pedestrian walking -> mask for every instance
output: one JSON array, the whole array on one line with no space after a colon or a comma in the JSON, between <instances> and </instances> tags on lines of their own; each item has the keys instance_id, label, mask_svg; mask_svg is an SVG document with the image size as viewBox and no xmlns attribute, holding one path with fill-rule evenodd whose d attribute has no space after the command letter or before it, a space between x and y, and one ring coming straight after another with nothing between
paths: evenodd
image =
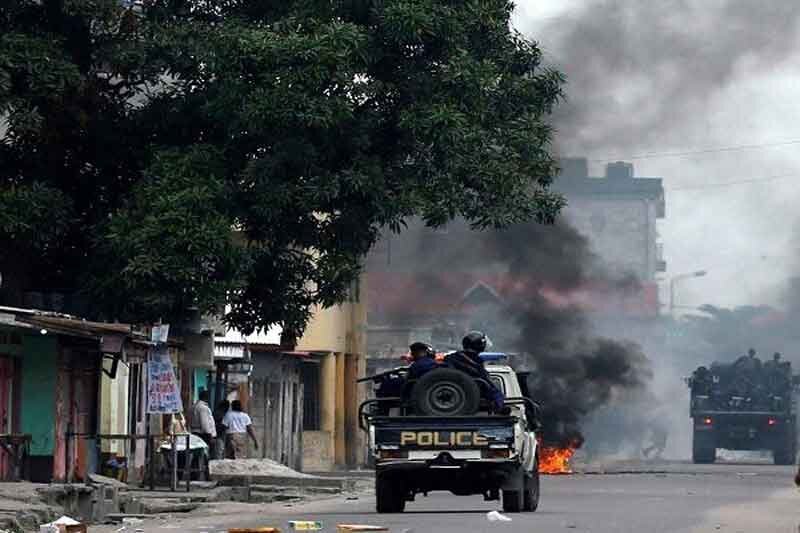
<instances>
[{"instance_id":1,"label":"pedestrian walking","mask_svg":"<svg viewBox=\"0 0 800 533\"><path fill-rule=\"evenodd\" d=\"M217 435L216 426L212 412L208 404L209 398L208 391L202 389L199 393L197 402L193 406L192 411L191 432L201 438L207 445L210 453L213 452L215 441Z\"/></svg>"},{"instance_id":2,"label":"pedestrian walking","mask_svg":"<svg viewBox=\"0 0 800 533\"><path fill-rule=\"evenodd\" d=\"M228 443L233 455L233 459L244 459L248 457L247 446L247 437L251 437L255 449L258 450L258 442L252 427L252 421L249 415L242 410L242 406L240 400L234 400L231 404L231 410L226 413L222 422L226 429Z\"/></svg>"}]
</instances>

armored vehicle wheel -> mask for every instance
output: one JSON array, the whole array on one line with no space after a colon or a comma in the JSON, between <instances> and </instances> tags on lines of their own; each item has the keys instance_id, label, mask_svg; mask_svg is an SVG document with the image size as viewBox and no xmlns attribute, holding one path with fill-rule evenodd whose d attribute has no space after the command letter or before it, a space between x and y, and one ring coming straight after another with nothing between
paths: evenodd
<instances>
[{"instance_id":1,"label":"armored vehicle wheel","mask_svg":"<svg viewBox=\"0 0 800 533\"><path fill-rule=\"evenodd\" d=\"M795 431L794 427L790 426L785 433L776 447L773 451L773 461L775 465L794 465L796 460L796 452L797 454Z\"/></svg>"},{"instance_id":2,"label":"armored vehicle wheel","mask_svg":"<svg viewBox=\"0 0 800 533\"><path fill-rule=\"evenodd\" d=\"M716 454L716 446L713 437L703 434L699 435L696 431L693 436L693 442L692 459L695 464L709 464L715 462Z\"/></svg>"},{"instance_id":3,"label":"armored vehicle wheel","mask_svg":"<svg viewBox=\"0 0 800 533\"><path fill-rule=\"evenodd\" d=\"M693 449L693 463L698 464L711 464L715 462L715 458L716 450L714 449L707 448L705 449Z\"/></svg>"},{"instance_id":4,"label":"armored vehicle wheel","mask_svg":"<svg viewBox=\"0 0 800 533\"><path fill-rule=\"evenodd\" d=\"M415 413L428 416L462 416L474 414L478 410L480 401L480 391L476 382L468 375L458 370L447 368L441 368L429 372L417 381L411 391L410 399Z\"/></svg>"},{"instance_id":5,"label":"armored vehicle wheel","mask_svg":"<svg viewBox=\"0 0 800 533\"><path fill-rule=\"evenodd\" d=\"M782 448L773 450L773 463L776 465L794 465L795 461L794 454L789 452L786 448Z\"/></svg>"},{"instance_id":6,"label":"armored vehicle wheel","mask_svg":"<svg viewBox=\"0 0 800 533\"><path fill-rule=\"evenodd\" d=\"M695 443L693 447L692 457L695 464L710 464L715 462L716 454L716 448L712 446L702 445Z\"/></svg>"}]
</instances>

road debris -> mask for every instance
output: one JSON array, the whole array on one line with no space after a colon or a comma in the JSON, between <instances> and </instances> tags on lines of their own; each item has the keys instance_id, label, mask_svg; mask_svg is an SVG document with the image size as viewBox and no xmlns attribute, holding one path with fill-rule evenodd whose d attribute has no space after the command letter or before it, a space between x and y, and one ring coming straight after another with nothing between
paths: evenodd
<instances>
[{"instance_id":1,"label":"road debris","mask_svg":"<svg viewBox=\"0 0 800 533\"><path fill-rule=\"evenodd\" d=\"M491 522L499 521L508 522L512 521L512 518L504 515L497 511L492 511L486 514L487 519Z\"/></svg>"},{"instance_id":2,"label":"road debris","mask_svg":"<svg viewBox=\"0 0 800 533\"><path fill-rule=\"evenodd\" d=\"M295 531L318 531L324 529L323 523L319 521L298 521L294 520L288 522L290 530Z\"/></svg>"},{"instance_id":3,"label":"road debris","mask_svg":"<svg viewBox=\"0 0 800 533\"><path fill-rule=\"evenodd\" d=\"M337 533L372 532L384 532L388 533L389 529L385 527L381 526L366 525L344 524L338 524L337 527Z\"/></svg>"},{"instance_id":4,"label":"road debris","mask_svg":"<svg viewBox=\"0 0 800 533\"><path fill-rule=\"evenodd\" d=\"M67 516L63 516L55 521L45 524L39 526L39 533L87 533L87 526Z\"/></svg>"},{"instance_id":5,"label":"road debris","mask_svg":"<svg viewBox=\"0 0 800 533\"><path fill-rule=\"evenodd\" d=\"M281 533L281 530L276 527L233 527L228 530L228 533Z\"/></svg>"}]
</instances>

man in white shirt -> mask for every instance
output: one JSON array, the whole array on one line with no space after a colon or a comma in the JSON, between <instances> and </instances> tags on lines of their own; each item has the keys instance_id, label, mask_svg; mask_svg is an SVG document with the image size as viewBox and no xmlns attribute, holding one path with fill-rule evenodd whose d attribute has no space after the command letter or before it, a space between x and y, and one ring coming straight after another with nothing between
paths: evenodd
<instances>
[{"instance_id":1,"label":"man in white shirt","mask_svg":"<svg viewBox=\"0 0 800 533\"><path fill-rule=\"evenodd\" d=\"M213 452L213 443L216 437L216 427L212 412L208 404L209 396L208 391L201 390L198 396L198 400L194 405L192 409L192 418L191 427L192 433L200 437L209 446L209 452Z\"/></svg>"},{"instance_id":2,"label":"man in white shirt","mask_svg":"<svg viewBox=\"0 0 800 533\"><path fill-rule=\"evenodd\" d=\"M234 459L244 459L248 457L247 448L247 436L249 435L253 442L254 448L258 451L258 443L252 425L252 421L248 414L243 412L241 403L238 399L231 403L231 410L226 413L221 423L225 426L230 451L232 452Z\"/></svg>"}]
</instances>

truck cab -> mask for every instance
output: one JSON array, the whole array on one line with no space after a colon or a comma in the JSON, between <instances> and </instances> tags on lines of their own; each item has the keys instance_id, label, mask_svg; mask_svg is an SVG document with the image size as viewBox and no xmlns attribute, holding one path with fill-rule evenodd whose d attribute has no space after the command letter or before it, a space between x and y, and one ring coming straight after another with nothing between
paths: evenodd
<instances>
[{"instance_id":1,"label":"truck cab","mask_svg":"<svg viewBox=\"0 0 800 533\"><path fill-rule=\"evenodd\" d=\"M369 451L376 470L376 505L378 513L403 512L406 502L415 500L416 495L438 490L460 495L483 495L485 500L499 500L502 493L503 509L507 512L536 511L539 499L538 445L538 406L524 395L517 374L500 357L488 360L485 365L493 384L504 393L507 409L498 414L482 404L473 412L466 414L434 416L414 412L401 398L375 399L363 403L360 410L361 427L367 432ZM442 382L439 394L448 394L448 387L458 388L458 383L448 381L453 374L444 373L429 380ZM413 387L426 387L426 391L415 390L415 395L425 394L428 389L435 396L438 390L421 381ZM456 401L464 397L462 392L453 389L448 401ZM442 371L434 370L427 375Z\"/></svg>"}]
</instances>

